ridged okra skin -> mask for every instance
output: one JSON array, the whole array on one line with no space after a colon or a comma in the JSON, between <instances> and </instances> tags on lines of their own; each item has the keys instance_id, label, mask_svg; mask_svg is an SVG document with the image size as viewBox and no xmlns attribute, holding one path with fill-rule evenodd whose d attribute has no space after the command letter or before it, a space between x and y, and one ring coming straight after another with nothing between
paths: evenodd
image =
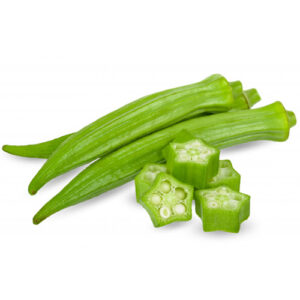
<instances>
[{"instance_id":1,"label":"ridged okra skin","mask_svg":"<svg viewBox=\"0 0 300 300\"><path fill-rule=\"evenodd\" d=\"M210 144L220 149L247 142L259 140L263 140L284 141L288 139L290 126L295 124L296 120L294 114L285 110L283 106L280 102L276 102L267 106L251 110L247 110L223 113L197 118L182 122L144 137L96 161L81 172L55 196L41 208L33 218L34 224L38 224L51 215L63 209L97 196L105 192L121 185L133 179L143 167L146 163L159 163L164 161L161 150L169 144L178 134L184 130L188 130L195 136L203 139Z\"/></svg>"},{"instance_id":2,"label":"ridged okra skin","mask_svg":"<svg viewBox=\"0 0 300 300\"><path fill-rule=\"evenodd\" d=\"M210 179L217 174L219 166L219 162L220 150L207 144L201 139L195 137L183 142L172 142L162 151L167 162L167 166L168 170L172 175L180 180L197 188L205 188Z\"/></svg>"},{"instance_id":3,"label":"ridged okra skin","mask_svg":"<svg viewBox=\"0 0 300 300\"><path fill-rule=\"evenodd\" d=\"M234 169L230 160L220 160L219 163L219 169L217 175L210 179L207 184L207 188L215 188L219 186L223 186L223 185L227 186L233 190L235 191L239 191L240 189L240 183L241 177L239 173Z\"/></svg>"},{"instance_id":4,"label":"ridged okra skin","mask_svg":"<svg viewBox=\"0 0 300 300\"><path fill-rule=\"evenodd\" d=\"M123 107L116 111L101 118L68 137L53 153L38 172L29 185L29 193L34 194L46 183L50 180L72 169L109 153L137 139L150 133L177 123L191 115L207 112L220 112L229 110L233 103L232 89L226 79L220 75L212 75L204 80L194 84L145 97Z\"/></svg>"},{"instance_id":5,"label":"ridged okra skin","mask_svg":"<svg viewBox=\"0 0 300 300\"><path fill-rule=\"evenodd\" d=\"M155 227L159 227L178 221L189 221L192 217L192 213L193 187L183 183L166 173L159 173L157 176L151 188L142 198L140 202L147 211L148 212Z\"/></svg>"},{"instance_id":6,"label":"ridged okra skin","mask_svg":"<svg viewBox=\"0 0 300 300\"><path fill-rule=\"evenodd\" d=\"M204 231L223 231L235 233L238 233L240 229L240 224L250 216L250 196L242 193L237 192L225 186L221 186L216 188L211 189L199 190L195 192L196 212L202 220Z\"/></svg>"},{"instance_id":7,"label":"ridged okra skin","mask_svg":"<svg viewBox=\"0 0 300 300\"><path fill-rule=\"evenodd\" d=\"M28 145L3 145L2 150L6 152L11 154L25 157L38 158L47 158L56 150L58 146L62 144L71 134L68 134L52 140L36 144Z\"/></svg>"},{"instance_id":8,"label":"ridged okra skin","mask_svg":"<svg viewBox=\"0 0 300 300\"><path fill-rule=\"evenodd\" d=\"M35 144L27 145L4 145L2 150L13 155L35 158L49 158L62 142L72 135L68 134L48 141ZM230 111L237 110L241 110L250 108L261 99L257 91L253 89L242 91L242 83L239 81L229 82L229 84L232 90L234 100ZM189 119L195 116L201 116L197 111L187 116L183 119ZM207 113L203 113L204 116Z\"/></svg>"},{"instance_id":9,"label":"ridged okra skin","mask_svg":"<svg viewBox=\"0 0 300 300\"><path fill-rule=\"evenodd\" d=\"M158 174L163 172L165 173L167 172L167 168L166 164L158 164L152 163L154 164L146 164L141 171L135 178L135 182L136 198L139 203L141 199L144 194L150 189L154 182Z\"/></svg>"}]
</instances>

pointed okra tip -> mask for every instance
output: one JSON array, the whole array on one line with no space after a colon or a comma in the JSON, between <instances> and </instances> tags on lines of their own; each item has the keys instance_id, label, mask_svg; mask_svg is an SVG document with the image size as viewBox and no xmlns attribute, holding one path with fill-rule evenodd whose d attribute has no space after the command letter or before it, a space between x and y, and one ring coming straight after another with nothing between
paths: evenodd
<instances>
[{"instance_id":1,"label":"pointed okra tip","mask_svg":"<svg viewBox=\"0 0 300 300\"><path fill-rule=\"evenodd\" d=\"M3 151L7 153L10 153L10 146L8 145L3 145L2 148Z\"/></svg>"},{"instance_id":2,"label":"pointed okra tip","mask_svg":"<svg viewBox=\"0 0 300 300\"><path fill-rule=\"evenodd\" d=\"M28 191L30 195L35 195L37 193L37 189L30 183L28 187Z\"/></svg>"}]
</instances>

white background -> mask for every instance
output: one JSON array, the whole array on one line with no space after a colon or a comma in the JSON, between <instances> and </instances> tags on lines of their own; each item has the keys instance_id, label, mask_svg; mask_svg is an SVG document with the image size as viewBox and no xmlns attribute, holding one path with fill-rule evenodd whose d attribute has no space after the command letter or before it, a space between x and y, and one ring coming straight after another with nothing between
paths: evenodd
<instances>
[{"instance_id":1,"label":"white background","mask_svg":"<svg viewBox=\"0 0 300 300\"><path fill-rule=\"evenodd\" d=\"M299 156L300 142L299 125L291 130L290 138L286 143L257 142L224 150L221 156L232 160L235 167L242 175L242 191L252 196L251 218L243 224L239 234L203 233L201 221L195 214L191 222L170 225L159 229L154 228L146 212L135 202L134 185L130 183L87 202L62 211L36 227L30 222L35 212L64 186L79 170L75 170L49 183L34 198L27 193L28 183L42 165L42 160L13 157L1 151L0 176L0 299L7 299L273 299L299 299L300 238ZM161 90L198 81L213 73L221 73L230 80L241 80L246 88L257 87L262 97L261 106L279 100L300 116L300 54L299 33L300 25L298 1L154 1L53 1L4 1L0 5L0 144L24 144L42 141L74 131L103 115L141 96Z\"/></svg>"}]
</instances>

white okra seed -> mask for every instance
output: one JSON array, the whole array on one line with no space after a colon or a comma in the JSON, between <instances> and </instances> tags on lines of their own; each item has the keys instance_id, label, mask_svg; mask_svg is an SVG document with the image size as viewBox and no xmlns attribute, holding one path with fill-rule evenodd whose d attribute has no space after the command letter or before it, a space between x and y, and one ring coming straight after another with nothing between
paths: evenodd
<instances>
[{"instance_id":1,"label":"white okra seed","mask_svg":"<svg viewBox=\"0 0 300 300\"><path fill-rule=\"evenodd\" d=\"M236 209L238 207L239 203L239 201L235 200L229 200L227 201L226 201L223 203L223 207L227 209Z\"/></svg>"},{"instance_id":2,"label":"white okra seed","mask_svg":"<svg viewBox=\"0 0 300 300\"><path fill-rule=\"evenodd\" d=\"M185 199L186 197L186 192L184 191L185 190L179 187L178 186L175 190L175 197L181 200Z\"/></svg>"},{"instance_id":3,"label":"white okra seed","mask_svg":"<svg viewBox=\"0 0 300 300\"><path fill-rule=\"evenodd\" d=\"M180 215L185 213L186 209L184 205L182 204L177 204L176 206L175 204L174 211L176 214L180 214Z\"/></svg>"},{"instance_id":4,"label":"white okra seed","mask_svg":"<svg viewBox=\"0 0 300 300\"><path fill-rule=\"evenodd\" d=\"M207 207L210 208L217 208L218 207L218 203L215 201L208 201L207 203Z\"/></svg>"},{"instance_id":5,"label":"white okra seed","mask_svg":"<svg viewBox=\"0 0 300 300\"><path fill-rule=\"evenodd\" d=\"M159 204L161 201L161 196L158 194L153 194L151 197L151 202L154 204Z\"/></svg>"},{"instance_id":6,"label":"white okra seed","mask_svg":"<svg viewBox=\"0 0 300 300\"><path fill-rule=\"evenodd\" d=\"M169 181L165 181L161 183L159 190L164 193L166 193L170 192L171 188L171 185Z\"/></svg>"},{"instance_id":7,"label":"white okra seed","mask_svg":"<svg viewBox=\"0 0 300 300\"><path fill-rule=\"evenodd\" d=\"M164 206L162 207L161 207L160 211L160 215L161 217L166 219L170 217L171 213L170 209L168 207Z\"/></svg>"}]
</instances>

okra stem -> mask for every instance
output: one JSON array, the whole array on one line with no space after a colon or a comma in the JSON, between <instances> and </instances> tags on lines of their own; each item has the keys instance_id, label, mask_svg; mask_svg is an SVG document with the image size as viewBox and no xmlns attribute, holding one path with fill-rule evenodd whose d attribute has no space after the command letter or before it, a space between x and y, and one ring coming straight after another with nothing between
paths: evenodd
<instances>
[{"instance_id":1,"label":"okra stem","mask_svg":"<svg viewBox=\"0 0 300 300\"><path fill-rule=\"evenodd\" d=\"M291 111L286 111L287 115L288 121L290 128L296 125L297 121L296 119L296 115Z\"/></svg>"},{"instance_id":2,"label":"okra stem","mask_svg":"<svg viewBox=\"0 0 300 300\"><path fill-rule=\"evenodd\" d=\"M79 203L94 197L123 184L133 179L146 163L162 162L163 158L161 150L183 130L188 130L193 134L220 149L242 143L258 140L264 140L283 141L287 139L289 135L289 128L288 117L284 108L280 102L276 102L267 106L256 109L223 113L188 120L159 131L137 140L133 143L129 144L93 163L80 173L65 187L47 203L43 206L33 219L33 224L38 224L51 215L65 208Z\"/></svg>"},{"instance_id":3,"label":"okra stem","mask_svg":"<svg viewBox=\"0 0 300 300\"><path fill-rule=\"evenodd\" d=\"M247 103L249 108L250 108L255 105L255 104L261 100L261 98L257 90L253 88L251 89L245 90L244 93L245 94Z\"/></svg>"}]
</instances>

